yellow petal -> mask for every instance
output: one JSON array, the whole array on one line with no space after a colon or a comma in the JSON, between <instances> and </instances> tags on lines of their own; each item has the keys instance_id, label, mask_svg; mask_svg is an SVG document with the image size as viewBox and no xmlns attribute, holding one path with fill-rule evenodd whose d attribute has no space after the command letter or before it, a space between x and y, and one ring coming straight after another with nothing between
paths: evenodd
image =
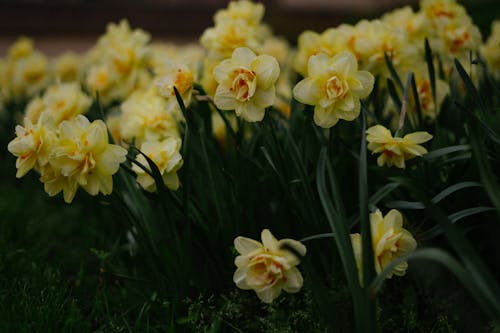
<instances>
[{"instance_id":1,"label":"yellow petal","mask_svg":"<svg viewBox=\"0 0 500 333\"><path fill-rule=\"evenodd\" d=\"M316 105L318 101L323 97L323 90L322 83L321 79L309 77L302 80L296 84L293 90L293 95L296 100L304 104L312 105Z\"/></svg>"},{"instance_id":2,"label":"yellow petal","mask_svg":"<svg viewBox=\"0 0 500 333\"><path fill-rule=\"evenodd\" d=\"M235 248L238 252L239 253L243 255L250 253L259 249L262 249L262 244L259 242L255 240L248 238L240 236L234 240L234 244Z\"/></svg>"},{"instance_id":3,"label":"yellow petal","mask_svg":"<svg viewBox=\"0 0 500 333\"><path fill-rule=\"evenodd\" d=\"M314 110L314 122L319 126L325 128L329 128L333 126L337 123L339 119L333 111L332 108L322 108L318 106L316 106Z\"/></svg>"},{"instance_id":4,"label":"yellow petal","mask_svg":"<svg viewBox=\"0 0 500 333\"><path fill-rule=\"evenodd\" d=\"M283 289L287 292L291 293L295 293L299 291L301 288L303 284L303 278L300 272L296 267L292 267L292 268L286 271L284 277Z\"/></svg>"},{"instance_id":5,"label":"yellow petal","mask_svg":"<svg viewBox=\"0 0 500 333\"><path fill-rule=\"evenodd\" d=\"M278 241L272 234L268 229L264 229L261 234L261 239L264 246L266 248L274 252L278 250L279 249L278 245Z\"/></svg>"},{"instance_id":6,"label":"yellow petal","mask_svg":"<svg viewBox=\"0 0 500 333\"><path fill-rule=\"evenodd\" d=\"M408 142L416 144L418 144L426 142L432 139L433 136L430 134L426 132L422 131L418 132L416 132L405 135L403 139Z\"/></svg>"},{"instance_id":7,"label":"yellow petal","mask_svg":"<svg viewBox=\"0 0 500 333\"><path fill-rule=\"evenodd\" d=\"M263 89L267 89L271 86L274 85L278 78L280 73L279 65L277 61L274 57L267 55L261 55L254 60L251 67L256 74L258 82L258 87Z\"/></svg>"},{"instance_id":8,"label":"yellow petal","mask_svg":"<svg viewBox=\"0 0 500 333\"><path fill-rule=\"evenodd\" d=\"M257 57L255 53L253 51L246 47L239 47L233 51L232 58L233 62L239 65L247 68L251 68L252 61Z\"/></svg>"}]
</instances>

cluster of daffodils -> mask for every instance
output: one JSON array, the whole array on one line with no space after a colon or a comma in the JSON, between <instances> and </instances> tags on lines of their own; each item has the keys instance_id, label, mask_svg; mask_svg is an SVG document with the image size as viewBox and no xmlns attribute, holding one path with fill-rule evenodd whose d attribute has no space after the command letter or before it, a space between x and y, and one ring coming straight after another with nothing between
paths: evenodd
<instances>
[{"instance_id":1,"label":"cluster of daffodils","mask_svg":"<svg viewBox=\"0 0 500 333\"><path fill-rule=\"evenodd\" d=\"M372 238L372 244L374 255L375 269L378 274L393 261L398 258L415 250L417 246L415 239L409 231L403 228L403 218L401 213L394 209L383 216L379 209L370 215L370 222ZM360 281L362 281L362 249L361 234L351 234L351 240L356 262L360 276ZM390 278L394 275L401 276L405 275L408 265L407 261L403 261L396 266L392 271L388 273L387 277Z\"/></svg>"},{"instance_id":2,"label":"cluster of daffodils","mask_svg":"<svg viewBox=\"0 0 500 333\"><path fill-rule=\"evenodd\" d=\"M375 125L366 131L366 139L368 143L367 148L374 154L380 154L377 160L377 164L381 167L385 165L389 167L394 166L404 169L406 165L405 161L416 157L420 157L427 153L427 151L423 146L419 145L432 139L432 135L424 131L416 132L408 134L403 137L393 137L390 130L381 125Z\"/></svg>"},{"instance_id":3,"label":"cluster of daffodils","mask_svg":"<svg viewBox=\"0 0 500 333\"><path fill-rule=\"evenodd\" d=\"M106 104L116 100L124 99L134 91L148 84L151 78L147 67L148 45L150 38L149 34L140 29L132 30L126 20L122 20L119 24L109 24L106 33L100 37L97 43L88 53L86 57L85 83L88 90L94 94L98 92L102 102Z\"/></svg>"},{"instance_id":4,"label":"cluster of daffodils","mask_svg":"<svg viewBox=\"0 0 500 333\"><path fill-rule=\"evenodd\" d=\"M17 101L28 98L41 91L48 83L50 79L49 61L45 55L34 48L33 40L26 38L20 38L15 44L11 46L5 60L0 60L0 101L8 102L11 101Z\"/></svg>"},{"instance_id":5,"label":"cluster of daffodils","mask_svg":"<svg viewBox=\"0 0 500 333\"><path fill-rule=\"evenodd\" d=\"M238 267L233 276L233 280L239 288L247 290L253 289L261 300L266 303L270 303L279 296L282 290L291 293L295 293L299 291L303 284L303 279L301 273L296 267L300 262L300 260L306 253L306 247L301 243L292 239L282 239L278 241L267 228L261 232L262 243L252 239L244 237L237 237L234 241L234 246L240 255L235 258L235 265Z\"/></svg>"},{"instance_id":6,"label":"cluster of daffodils","mask_svg":"<svg viewBox=\"0 0 500 333\"><path fill-rule=\"evenodd\" d=\"M306 31L299 36L297 52L293 62L294 69L304 77L316 76L310 73L310 59L320 54L332 57L347 51L355 56L360 69L370 72L380 78L378 87L384 87L387 78L391 76L385 61L385 55L389 58L403 81L411 71L415 74L415 79L419 96L422 115L432 120L449 90L448 85L438 77L436 84L436 101L432 97L431 87L424 55L424 39L428 39L434 52L438 54L448 79L453 67L453 59L457 58L464 63L469 63L469 52L478 52L481 42L481 36L478 29L473 23L463 7L454 0L421 0L421 11L415 12L408 6L389 13L380 18L371 21L363 20L354 25L343 24L337 27L328 29L321 33ZM396 115L393 105L388 101L386 111ZM416 109L414 101L410 109L414 114Z\"/></svg>"},{"instance_id":7,"label":"cluster of daffodils","mask_svg":"<svg viewBox=\"0 0 500 333\"><path fill-rule=\"evenodd\" d=\"M118 171L119 166L125 159L127 152L124 148L109 143L106 125L100 119L91 123L83 114L87 111L91 103L91 99L83 93L78 83L65 83L54 86L50 86L43 96L32 101L27 107L23 124L16 127L16 137L8 145L8 150L16 157L17 177L22 177L32 169L36 170L40 175L40 180L44 185L45 190L51 197L63 191L64 200L68 203L72 202L79 186L92 195L103 194L111 194L113 187L112 175Z\"/></svg>"}]
</instances>

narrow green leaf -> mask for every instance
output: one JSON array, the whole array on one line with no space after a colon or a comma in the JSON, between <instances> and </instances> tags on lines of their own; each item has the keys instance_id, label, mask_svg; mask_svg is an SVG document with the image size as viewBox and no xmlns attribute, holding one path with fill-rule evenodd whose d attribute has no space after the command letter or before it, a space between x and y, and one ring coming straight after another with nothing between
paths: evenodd
<instances>
[{"instance_id":1,"label":"narrow green leaf","mask_svg":"<svg viewBox=\"0 0 500 333\"><path fill-rule=\"evenodd\" d=\"M400 90L403 91L404 91L404 87L402 81L397 72L394 66L392 61L387 54L388 53L384 53L384 56L385 62L388 68L392 78L397 84Z\"/></svg>"},{"instance_id":2,"label":"narrow green leaf","mask_svg":"<svg viewBox=\"0 0 500 333\"><path fill-rule=\"evenodd\" d=\"M468 92L473 97L474 101L480 108L483 112L487 112L487 109L482 98L480 97L479 93L473 83L469 76L463 67L457 59L455 59L454 62L458 72L462 80L463 81Z\"/></svg>"},{"instance_id":3,"label":"narrow green leaf","mask_svg":"<svg viewBox=\"0 0 500 333\"><path fill-rule=\"evenodd\" d=\"M474 158L473 159L478 167L482 182L490 199L495 206L500 215L500 187L497 178L494 173L491 164L490 164L482 136L477 122L475 118L471 118L468 129L469 138L473 153Z\"/></svg>"},{"instance_id":4,"label":"narrow green leaf","mask_svg":"<svg viewBox=\"0 0 500 333\"><path fill-rule=\"evenodd\" d=\"M401 177L395 177L390 179L401 183L415 198L419 200L425 205L428 216L437 222L452 246L465 265L465 268L470 272L475 283L481 291L484 297L489 299L491 305L496 313L495 319L500 319L500 287L468 240L456 228L451 222L446 214L430 200L428 195L421 185L411 180Z\"/></svg>"},{"instance_id":5,"label":"narrow green leaf","mask_svg":"<svg viewBox=\"0 0 500 333\"><path fill-rule=\"evenodd\" d=\"M434 110L437 120L438 109L437 111L438 105L437 106L436 81L436 77L433 59L433 56L428 39L426 37L425 42L425 58L426 60L429 77L430 82L434 106Z\"/></svg>"},{"instance_id":6,"label":"narrow green leaf","mask_svg":"<svg viewBox=\"0 0 500 333\"><path fill-rule=\"evenodd\" d=\"M419 127L423 125L423 119L419 96L415 78L416 77L412 76L411 81L412 93L414 98L416 111L417 113L419 123Z\"/></svg>"},{"instance_id":7,"label":"narrow green leaf","mask_svg":"<svg viewBox=\"0 0 500 333\"><path fill-rule=\"evenodd\" d=\"M471 146L467 145L454 145L456 146L451 146L434 150L426 154L421 158L424 160L429 161L455 152L464 151L469 151Z\"/></svg>"},{"instance_id":8,"label":"narrow green leaf","mask_svg":"<svg viewBox=\"0 0 500 333\"><path fill-rule=\"evenodd\" d=\"M397 183L393 182L385 185L372 195L369 199L369 205L371 206L375 206L384 198L388 195L394 190L399 187L399 183Z\"/></svg>"},{"instance_id":9,"label":"narrow green leaf","mask_svg":"<svg viewBox=\"0 0 500 333\"><path fill-rule=\"evenodd\" d=\"M388 78L387 81L387 85L389 94L393 102L395 107L399 114L402 106L402 103L400 99L393 81L392 80Z\"/></svg>"}]
</instances>

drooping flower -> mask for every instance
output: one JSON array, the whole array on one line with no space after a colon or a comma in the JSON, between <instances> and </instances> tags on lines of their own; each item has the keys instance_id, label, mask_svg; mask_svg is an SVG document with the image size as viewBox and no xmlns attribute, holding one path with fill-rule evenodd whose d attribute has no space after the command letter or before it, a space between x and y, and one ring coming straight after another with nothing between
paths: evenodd
<instances>
[{"instance_id":1,"label":"drooping flower","mask_svg":"<svg viewBox=\"0 0 500 333\"><path fill-rule=\"evenodd\" d=\"M409 231L403 228L403 219L402 214L398 211L392 208L385 216L378 210L370 215L370 221L372 237L372 243L374 254L376 272L379 273L393 261L399 257L415 250L417 246L415 239ZM351 240L361 282L362 270L362 249L361 234L351 234ZM405 261L399 264L386 276L390 279L393 275L404 276L408 267L408 263Z\"/></svg>"},{"instance_id":2,"label":"drooping flower","mask_svg":"<svg viewBox=\"0 0 500 333\"><path fill-rule=\"evenodd\" d=\"M218 86L215 94L214 101L217 107L223 110L235 110L237 116L241 116L245 120L250 122L261 121L264 116L266 107L273 105L275 97L275 85L280 73L279 65L275 58L268 55L262 55L258 56L248 48L245 47L236 49L233 53L231 58L223 61L214 68L214 76L219 85Z\"/></svg>"},{"instance_id":3,"label":"drooping flower","mask_svg":"<svg viewBox=\"0 0 500 333\"><path fill-rule=\"evenodd\" d=\"M295 240L287 239L277 240L268 229L264 229L261 234L262 243L248 238L239 236L234 241L234 246L240 255L235 258L235 263L237 269L233 276L233 280L239 288L247 290L253 289L261 300L266 303L270 303L280 295L282 289L290 293L295 293L299 291L303 284L303 279L301 273L296 267L300 262L299 256L304 256L306 253L306 247L301 243ZM291 252L289 248L294 249Z\"/></svg>"},{"instance_id":4,"label":"drooping flower","mask_svg":"<svg viewBox=\"0 0 500 333\"><path fill-rule=\"evenodd\" d=\"M179 186L179 180L177 172L183 165L183 160L180 153L181 141L179 137L169 137L161 141L144 142L140 148L141 152L150 158L156 165L162 176L164 184L170 189L177 190ZM140 167L134 164L132 168L137 175L137 181L146 191L153 191L157 188L154 179ZM150 170L149 165L146 159L143 155L139 154L136 159L140 163Z\"/></svg>"},{"instance_id":5,"label":"drooping flower","mask_svg":"<svg viewBox=\"0 0 500 333\"><path fill-rule=\"evenodd\" d=\"M405 168L405 161L412 159L418 156L422 156L428 152L423 146L419 145L428 141L433 138L429 133L422 131L408 134L403 137L393 137L390 130L381 125L375 125L366 130L367 135L366 139L368 143L367 148L374 154L378 153L382 154L377 158L377 164L381 167L387 164L388 168L394 165L399 168Z\"/></svg>"},{"instance_id":6,"label":"drooping flower","mask_svg":"<svg viewBox=\"0 0 500 333\"><path fill-rule=\"evenodd\" d=\"M45 177L49 179L65 177L64 181L70 181L74 184L61 186L59 190L66 189L73 192L64 194L65 201L69 203L73 198L77 188L74 183L81 185L90 195L96 195L100 192L106 195L111 193L113 186L112 175L118 171L120 163L124 162L127 151L122 147L108 143L108 136L106 126L102 120L96 120L91 123L85 116L79 115L72 119L59 124L59 138L51 148L49 162L52 168L51 173L54 177Z\"/></svg>"},{"instance_id":7,"label":"drooping flower","mask_svg":"<svg viewBox=\"0 0 500 333\"><path fill-rule=\"evenodd\" d=\"M314 120L317 125L326 128L332 127L341 119L351 121L357 118L360 112L360 99L367 97L373 89L374 79L373 75L365 71L357 71L358 67L356 59L352 53L348 52L342 52L333 57L330 57L323 53L310 57L308 65L308 76L297 84L293 90L294 97L300 102L306 104L315 106L314 113Z\"/></svg>"}]
</instances>

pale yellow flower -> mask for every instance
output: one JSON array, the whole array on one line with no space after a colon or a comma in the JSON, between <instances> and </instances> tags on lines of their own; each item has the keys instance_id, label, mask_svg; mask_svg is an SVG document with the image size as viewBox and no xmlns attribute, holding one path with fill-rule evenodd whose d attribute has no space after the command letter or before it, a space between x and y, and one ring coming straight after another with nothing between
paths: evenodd
<instances>
[{"instance_id":1,"label":"pale yellow flower","mask_svg":"<svg viewBox=\"0 0 500 333\"><path fill-rule=\"evenodd\" d=\"M293 61L293 69L304 77L308 76L308 62L311 57L318 54L323 53L329 56L333 56L343 51L352 51L352 40L354 32L354 28L346 23L336 28L329 28L320 34L312 31L304 31L298 38L297 52Z\"/></svg>"},{"instance_id":2,"label":"pale yellow flower","mask_svg":"<svg viewBox=\"0 0 500 333\"><path fill-rule=\"evenodd\" d=\"M80 80L80 78L82 71L82 60L83 60L81 56L71 52L67 52L62 55L56 58L54 61L53 69L55 78L61 82L67 82L76 81Z\"/></svg>"},{"instance_id":3,"label":"pale yellow flower","mask_svg":"<svg viewBox=\"0 0 500 333\"><path fill-rule=\"evenodd\" d=\"M399 257L414 251L417 247L417 243L410 232L403 228L403 217L399 211L393 209L384 217L379 209L370 215L370 222L372 237L372 243L374 255L376 272L379 273L393 261ZM360 273L360 283L362 280L362 247L361 234L351 234L351 240L358 270ZM404 276L408 267L408 263L403 261L394 268L386 277L390 278L394 275L400 276Z\"/></svg>"},{"instance_id":4,"label":"pale yellow flower","mask_svg":"<svg viewBox=\"0 0 500 333\"><path fill-rule=\"evenodd\" d=\"M154 89L150 89L145 91L138 91L134 93L122 103L121 107L122 113L120 117L120 136L123 140L130 141L135 140L136 144L138 145L146 141L157 141L172 136L178 136L178 126L174 114L175 110L171 108L176 106L177 102L173 103L169 103L163 98L157 95Z\"/></svg>"},{"instance_id":5,"label":"pale yellow flower","mask_svg":"<svg viewBox=\"0 0 500 333\"><path fill-rule=\"evenodd\" d=\"M174 86L177 89L183 100L185 105L190 104L191 94L195 78L194 74L188 66L183 64L176 64L169 62L167 62L162 70L155 79L155 84L160 95L166 98L175 98Z\"/></svg>"},{"instance_id":6,"label":"pale yellow flower","mask_svg":"<svg viewBox=\"0 0 500 333\"><path fill-rule=\"evenodd\" d=\"M11 64L11 76L8 85L11 97L15 99L20 99L32 96L43 89L49 81L49 67L47 58L39 52L34 51L28 55L15 61L15 62Z\"/></svg>"},{"instance_id":7,"label":"pale yellow flower","mask_svg":"<svg viewBox=\"0 0 500 333\"><path fill-rule=\"evenodd\" d=\"M255 26L249 25L243 20L232 20L230 21L224 21L214 27L206 29L200 38L200 42L203 47L208 50L211 57L218 59L223 59L231 56L234 50L241 47L247 47L255 50L259 46L257 30L258 30Z\"/></svg>"},{"instance_id":8,"label":"pale yellow flower","mask_svg":"<svg viewBox=\"0 0 500 333\"><path fill-rule=\"evenodd\" d=\"M256 56L254 52L247 48L238 48L233 53L232 57L223 61L214 68L214 76L219 85L218 86L215 94L214 101L217 107L223 110L235 110L236 115L250 122L261 121L264 116L266 107L273 105L275 97L275 83L279 77L280 71L278 63L275 58L267 55Z\"/></svg>"},{"instance_id":9,"label":"pale yellow flower","mask_svg":"<svg viewBox=\"0 0 500 333\"><path fill-rule=\"evenodd\" d=\"M122 100L129 96L132 92L149 84L151 79L151 75L147 67L148 63L149 52L148 43L150 39L149 34L140 29L136 29L132 30L126 20L122 20L119 24L110 23L107 27L106 33L100 37L96 46L89 51L86 57L88 70L86 72L85 82L92 93L99 92L102 103L107 104L115 100Z\"/></svg>"},{"instance_id":10,"label":"pale yellow flower","mask_svg":"<svg viewBox=\"0 0 500 333\"><path fill-rule=\"evenodd\" d=\"M485 59L488 65L489 69L495 78L500 80L500 20L497 20L492 23L491 29L491 33L485 44L481 45L481 54Z\"/></svg>"},{"instance_id":11,"label":"pale yellow flower","mask_svg":"<svg viewBox=\"0 0 500 333\"><path fill-rule=\"evenodd\" d=\"M16 175L17 179L22 177L33 168L47 164L49 157L49 150L55 139L56 135L54 129L43 120L33 124L28 117L24 119L24 127L19 125L16 126L16 137L8 145L8 151L12 154L17 157L16 164L17 171Z\"/></svg>"},{"instance_id":12,"label":"pale yellow flower","mask_svg":"<svg viewBox=\"0 0 500 333\"><path fill-rule=\"evenodd\" d=\"M363 71L357 71L358 67L356 59L352 53L348 52L342 52L331 58L325 54L320 54L310 57L308 65L308 76L297 84L293 90L294 97L301 103L315 106L314 113L314 120L317 125L326 128L332 127L341 119L351 121L357 118L360 112L360 99L367 97L373 89L374 77L369 72Z\"/></svg>"},{"instance_id":13,"label":"pale yellow flower","mask_svg":"<svg viewBox=\"0 0 500 333\"><path fill-rule=\"evenodd\" d=\"M37 123L46 107L44 102L42 98L40 97L36 97L32 99L31 99L29 103L27 105L25 111L25 115L24 124L26 125L27 119L26 121L26 117L30 122L34 124Z\"/></svg>"},{"instance_id":14,"label":"pale yellow flower","mask_svg":"<svg viewBox=\"0 0 500 333\"><path fill-rule=\"evenodd\" d=\"M426 16L428 29L427 32L430 44L434 52L438 52L443 62L445 73L449 74L454 66L453 61L456 57L463 63L467 63L469 52L478 50L481 43L481 35L479 29L473 24L464 7L460 5L454 0L421 0L421 12Z\"/></svg>"},{"instance_id":15,"label":"pale yellow flower","mask_svg":"<svg viewBox=\"0 0 500 333\"><path fill-rule=\"evenodd\" d=\"M24 37L20 37L20 38L16 40L14 44L9 48L8 53L8 59L11 60L17 60L25 57L31 54L34 50L34 44L32 39L30 38Z\"/></svg>"},{"instance_id":16,"label":"pale yellow flower","mask_svg":"<svg viewBox=\"0 0 500 333\"><path fill-rule=\"evenodd\" d=\"M84 93L81 88L79 83L73 82L69 83L64 83L50 86L43 96L43 102L45 106L45 110L43 110L49 114L56 126L64 120L69 120L80 114L87 112L92 102L91 98Z\"/></svg>"},{"instance_id":17,"label":"pale yellow flower","mask_svg":"<svg viewBox=\"0 0 500 333\"><path fill-rule=\"evenodd\" d=\"M113 144L109 144L107 129L103 121L97 119L91 123L84 115L79 115L70 120L64 121L59 125L59 139L55 142L51 148L49 162L53 169L56 177L60 176L68 178L84 188L90 195L96 195L100 192L106 195L112 193L113 185L112 175L117 172L120 164L125 161L127 152L124 148ZM74 192L64 194L65 201L69 203L74 196ZM76 185L67 186L68 190L76 191Z\"/></svg>"},{"instance_id":18,"label":"pale yellow flower","mask_svg":"<svg viewBox=\"0 0 500 333\"><path fill-rule=\"evenodd\" d=\"M260 300L266 303L270 303L279 296L282 290L291 293L295 293L299 291L303 284L303 279L301 273L296 267L300 262L300 256L306 255L306 247L301 243L295 240L287 239L277 240L268 229L264 229L261 234L262 243L248 238L239 236L234 241L234 246L240 255L235 258L235 263L237 269L233 276L233 280L239 288L247 290L252 289L255 291ZM288 247L294 250L289 251Z\"/></svg>"},{"instance_id":19,"label":"pale yellow flower","mask_svg":"<svg viewBox=\"0 0 500 333\"><path fill-rule=\"evenodd\" d=\"M141 152L150 158L158 168L162 176L164 184L171 190L177 190L179 186L179 180L177 172L183 165L183 160L180 152L181 142L180 138L174 137L170 137L160 141L144 142L140 148ZM146 190L151 192L156 190L156 185L153 178L141 168L134 164L132 168L137 175L137 182ZM150 170L149 164L143 155L138 154L136 160Z\"/></svg>"},{"instance_id":20,"label":"pale yellow flower","mask_svg":"<svg viewBox=\"0 0 500 333\"><path fill-rule=\"evenodd\" d=\"M433 137L429 133L421 131L408 134L403 137L393 137L390 130L381 125L375 125L366 130L367 135L366 139L368 143L367 148L374 154L378 153L382 154L377 158L377 164L381 167L385 165L389 167L394 165L399 168L405 168L405 161L426 154L427 150L419 144L429 141Z\"/></svg>"},{"instance_id":21,"label":"pale yellow flower","mask_svg":"<svg viewBox=\"0 0 500 333\"><path fill-rule=\"evenodd\" d=\"M233 1L228 4L228 8L219 10L214 16L214 20L216 24L220 24L227 21L241 20L245 22L250 25L258 25L261 21L265 10L263 5L259 3L254 3L250 1L246 0L241 0L239 1Z\"/></svg>"}]
</instances>

